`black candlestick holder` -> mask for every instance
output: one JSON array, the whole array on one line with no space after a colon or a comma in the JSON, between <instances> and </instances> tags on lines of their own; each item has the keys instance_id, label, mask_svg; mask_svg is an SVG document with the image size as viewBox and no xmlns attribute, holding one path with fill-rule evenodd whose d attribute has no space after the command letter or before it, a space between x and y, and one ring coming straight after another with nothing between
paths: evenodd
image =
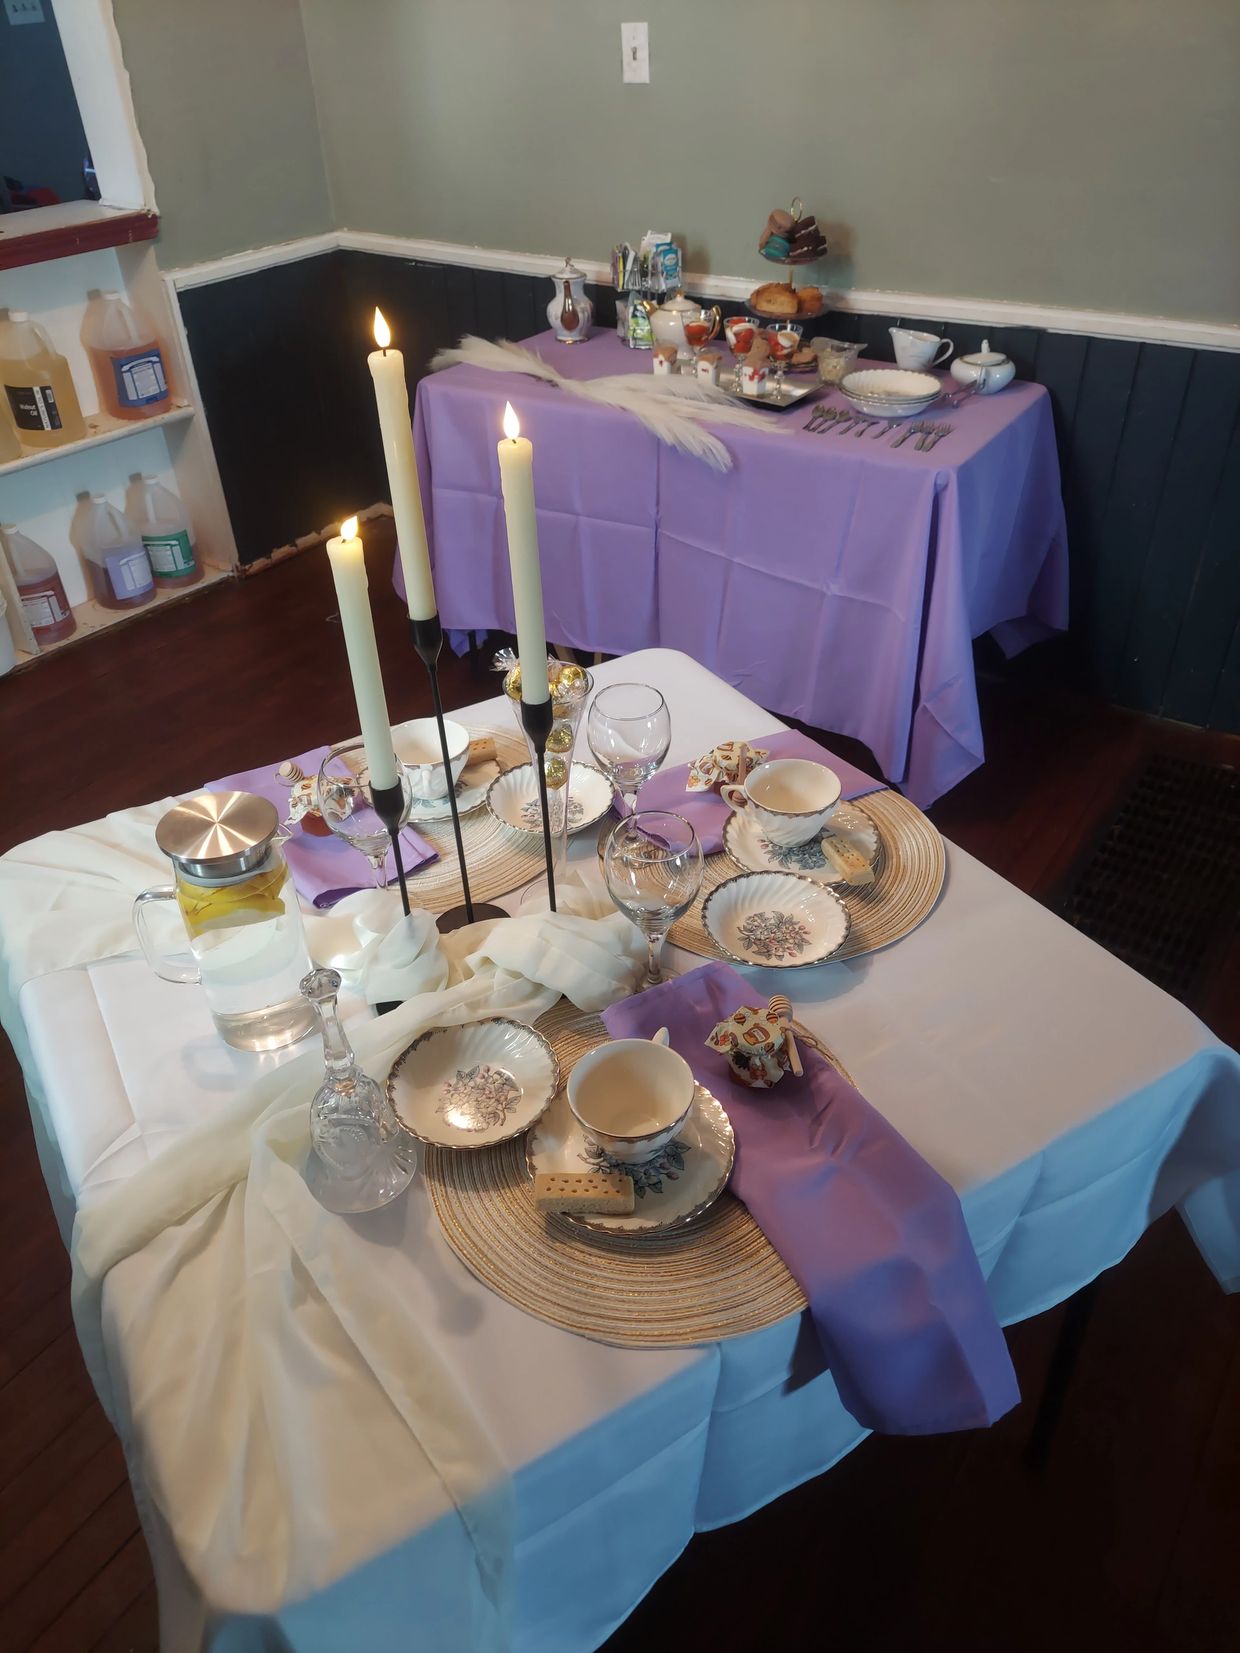
<instances>
[{"instance_id":1,"label":"black candlestick holder","mask_svg":"<svg viewBox=\"0 0 1240 1653\"><path fill-rule=\"evenodd\" d=\"M443 636L441 623L437 614L427 619L410 619L410 630L414 647L425 666L430 680L433 706L447 782L448 796L463 894L463 904L448 909L436 917L437 929L445 933L480 920L509 916L503 908L491 903L474 903L471 894L454 778L452 770L438 678L438 660L442 647Z\"/></svg>"},{"instance_id":2,"label":"black candlestick holder","mask_svg":"<svg viewBox=\"0 0 1240 1653\"><path fill-rule=\"evenodd\" d=\"M532 704L522 699L521 704L522 724L533 752L538 786L544 842L549 907L552 912L556 911L553 846L550 823L545 758L547 742L554 720L553 702L549 699Z\"/></svg>"},{"instance_id":3,"label":"black candlestick holder","mask_svg":"<svg viewBox=\"0 0 1240 1653\"><path fill-rule=\"evenodd\" d=\"M405 805L404 791L398 779L392 786L380 788L371 784L370 791L373 808L389 835L396 869L404 915L409 916L411 912L399 837ZM388 1001L377 1004L376 1009L380 1015L398 1008L399 1001Z\"/></svg>"}]
</instances>

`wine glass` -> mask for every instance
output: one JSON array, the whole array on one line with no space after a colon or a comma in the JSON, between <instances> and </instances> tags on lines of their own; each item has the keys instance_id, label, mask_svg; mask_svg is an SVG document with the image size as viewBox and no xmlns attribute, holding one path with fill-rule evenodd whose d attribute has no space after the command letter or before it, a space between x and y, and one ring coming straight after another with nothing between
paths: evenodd
<instances>
[{"instance_id":1,"label":"wine glass","mask_svg":"<svg viewBox=\"0 0 1240 1653\"><path fill-rule=\"evenodd\" d=\"M649 685L620 682L601 689L591 704L587 718L587 740L595 760L622 794L632 793L635 808L638 788L656 771L669 750L671 734L670 715L662 694Z\"/></svg>"},{"instance_id":2,"label":"wine glass","mask_svg":"<svg viewBox=\"0 0 1240 1653\"><path fill-rule=\"evenodd\" d=\"M604 853L604 875L610 895L619 909L645 936L648 949L647 971L643 986L657 985L662 979L661 958L666 936L674 922L690 909L701 888L704 868L702 846L693 825L681 816L660 811L642 811L625 819L613 829Z\"/></svg>"},{"instance_id":3,"label":"wine glass","mask_svg":"<svg viewBox=\"0 0 1240 1653\"><path fill-rule=\"evenodd\" d=\"M363 1072L340 1022L337 1001L342 979L336 970L316 969L300 980L300 991L317 1011L322 1034L325 1066L324 1079L312 1101L310 1117L312 1152L305 1171L305 1181L319 1203L336 1214L356 1214L381 1208L405 1190L418 1168L417 1143L399 1126L383 1088Z\"/></svg>"},{"instance_id":4,"label":"wine glass","mask_svg":"<svg viewBox=\"0 0 1240 1653\"><path fill-rule=\"evenodd\" d=\"M386 868L387 857L391 844L388 830L374 809L370 792L369 772L363 743L360 739L334 746L324 758L317 774L316 797L320 813L332 832L362 852L370 862L375 874L376 888L386 888L389 881ZM401 828L409 819L412 803L412 788L407 770L398 763L397 768L402 793Z\"/></svg>"}]
</instances>

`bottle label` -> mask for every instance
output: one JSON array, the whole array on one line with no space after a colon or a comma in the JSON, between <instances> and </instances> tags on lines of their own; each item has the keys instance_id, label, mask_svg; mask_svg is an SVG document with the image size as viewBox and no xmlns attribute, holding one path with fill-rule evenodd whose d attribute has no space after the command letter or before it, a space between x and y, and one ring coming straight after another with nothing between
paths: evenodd
<instances>
[{"instance_id":1,"label":"bottle label","mask_svg":"<svg viewBox=\"0 0 1240 1653\"><path fill-rule=\"evenodd\" d=\"M130 548L105 555L104 564L113 593L120 600L138 595L150 589L152 584L151 568L145 550Z\"/></svg>"},{"instance_id":2,"label":"bottle label","mask_svg":"<svg viewBox=\"0 0 1240 1653\"><path fill-rule=\"evenodd\" d=\"M63 427L54 392L50 385L22 386L18 387L5 385L5 389L15 423L19 430L38 431L58 430Z\"/></svg>"},{"instance_id":3,"label":"bottle label","mask_svg":"<svg viewBox=\"0 0 1240 1653\"><path fill-rule=\"evenodd\" d=\"M52 627L68 618L68 610L63 607L55 593L51 592L40 592L22 596L22 608L29 623L35 631Z\"/></svg>"},{"instance_id":4,"label":"bottle label","mask_svg":"<svg viewBox=\"0 0 1240 1653\"><path fill-rule=\"evenodd\" d=\"M111 358L118 403L127 408L139 407L164 399L167 394L167 384L160 350L155 346L127 356L118 356Z\"/></svg>"},{"instance_id":5,"label":"bottle label","mask_svg":"<svg viewBox=\"0 0 1240 1653\"><path fill-rule=\"evenodd\" d=\"M174 534L153 536L142 535L142 539L153 570L157 576L174 577L192 573L195 569L195 556L188 532L183 530Z\"/></svg>"}]
</instances>

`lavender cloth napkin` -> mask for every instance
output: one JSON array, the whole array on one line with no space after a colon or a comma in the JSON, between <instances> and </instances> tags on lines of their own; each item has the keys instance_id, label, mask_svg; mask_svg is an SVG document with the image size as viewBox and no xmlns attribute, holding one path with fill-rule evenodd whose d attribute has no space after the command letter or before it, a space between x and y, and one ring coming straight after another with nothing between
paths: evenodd
<instances>
[{"instance_id":1,"label":"lavender cloth napkin","mask_svg":"<svg viewBox=\"0 0 1240 1653\"><path fill-rule=\"evenodd\" d=\"M329 837L314 836L296 827L282 848L295 886L301 896L318 909L329 908L344 897L373 884L369 863L361 852L333 834ZM287 813L290 789L276 778L277 763L267 767L239 773L208 784L207 791L241 790L261 796L274 803L282 821ZM408 826L400 834L403 864L407 874L438 858L438 850ZM305 775L314 776L329 748L324 745L293 758ZM396 882L395 860L389 850L386 863L387 883Z\"/></svg>"},{"instance_id":2,"label":"lavender cloth napkin","mask_svg":"<svg viewBox=\"0 0 1240 1653\"><path fill-rule=\"evenodd\" d=\"M750 1211L807 1296L813 1325L844 1405L863 1426L889 1434L924 1434L989 1426L1019 1401L1016 1379L955 1192L827 1062L802 1042L803 1080L788 1075L771 1091L753 1092L733 1080L722 1056L703 1046L710 1029L742 1004L760 1001L761 995L728 965L713 963L608 1008L602 1018L613 1037L647 1037L666 1024L673 1046L726 1109L738 1144L730 1187Z\"/></svg>"},{"instance_id":3,"label":"lavender cloth napkin","mask_svg":"<svg viewBox=\"0 0 1240 1653\"><path fill-rule=\"evenodd\" d=\"M716 792L688 792L686 788L690 765L686 764L658 772L642 785L637 794L638 810L658 810L676 813L689 820L697 832L705 854L717 853L723 846L723 830L731 811ZM883 784L835 756L807 736L795 730L785 730L751 740L749 744L765 750L770 758L800 758L822 763L831 768L841 781L843 799L852 800L883 788Z\"/></svg>"}]
</instances>

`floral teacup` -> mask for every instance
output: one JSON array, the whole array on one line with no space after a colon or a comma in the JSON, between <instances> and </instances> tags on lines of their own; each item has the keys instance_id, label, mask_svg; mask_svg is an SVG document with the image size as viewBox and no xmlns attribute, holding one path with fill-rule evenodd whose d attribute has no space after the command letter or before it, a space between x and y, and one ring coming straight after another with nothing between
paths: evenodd
<instances>
[{"instance_id":1,"label":"floral teacup","mask_svg":"<svg viewBox=\"0 0 1240 1653\"><path fill-rule=\"evenodd\" d=\"M720 795L733 811L750 810L769 843L785 848L804 843L817 836L839 802L842 787L838 776L826 766L804 759L771 759L755 768L743 784L727 783L721 788Z\"/></svg>"},{"instance_id":2,"label":"floral teacup","mask_svg":"<svg viewBox=\"0 0 1240 1653\"><path fill-rule=\"evenodd\" d=\"M590 1146L618 1165L640 1166L656 1158L681 1130L694 1100L695 1084L692 1071L682 1057L668 1047L666 1028L650 1039L619 1039L600 1045L579 1060L573 1069L566 1088L569 1107Z\"/></svg>"}]
</instances>

